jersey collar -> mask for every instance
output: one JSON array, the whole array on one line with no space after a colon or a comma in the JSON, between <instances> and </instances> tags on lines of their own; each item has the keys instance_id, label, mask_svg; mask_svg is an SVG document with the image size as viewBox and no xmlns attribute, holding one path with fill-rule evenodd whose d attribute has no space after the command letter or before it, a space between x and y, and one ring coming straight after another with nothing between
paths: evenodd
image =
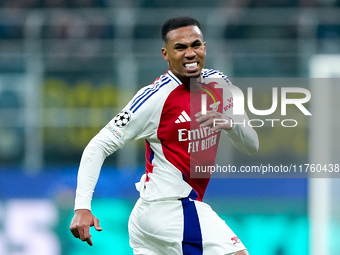
<instances>
[{"instance_id":1,"label":"jersey collar","mask_svg":"<svg viewBox=\"0 0 340 255\"><path fill-rule=\"evenodd\" d=\"M168 69L167 74L168 76L177 83L179 84L177 85L181 85L183 83L169 70Z\"/></svg>"}]
</instances>

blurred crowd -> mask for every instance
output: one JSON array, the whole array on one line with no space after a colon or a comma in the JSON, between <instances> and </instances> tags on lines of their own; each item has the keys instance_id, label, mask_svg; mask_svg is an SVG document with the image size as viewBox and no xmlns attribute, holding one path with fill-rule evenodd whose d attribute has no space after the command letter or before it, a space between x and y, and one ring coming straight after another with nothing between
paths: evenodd
<instances>
[{"instance_id":1,"label":"blurred crowd","mask_svg":"<svg viewBox=\"0 0 340 255\"><path fill-rule=\"evenodd\" d=\"M2 8L13 8L17 9L26 8L88 8L107 7L107 0L2 0L0 6Z\"/></svg>"},{"instance_id":2,"label":"blurred crowd","mask_svg":"<svg viewBox=\"0 0 340 255\"><path fill-rule=\"evenodd\" d=\"M168 1L164 0L127 0L123 1L117 0L2 0L0 3L0 8L99 8L115 6L122 6L149 7L163 8L174 7L210 7L222 5L225 5L237 7L248 7L252 8L263 7L269 8L282 7L305 7L340 6L340 0L264 0L233 0L229 1L217 0L185 0L187 1L177 0Z\"/></svg>"},{"instance_id":3,"label":"blurred crowd","mask_svg":"<svg viewBox=\"0 0 340 255\"><path fill-rule=\"evenodd\" d=\"M228 1L218 0L185 0L187 1L177 0L170 1L162 0L126 0L122 1L118 0L2 0L0 3L0 11L13 10L23 10L52 8L70 10L85 8L105 9L119 7L154 8L188 8L192 7L211 8L211 7L236 8L240 9L228 19L236 21L244 18L242 10L246 10L250 8L289 8L330 7L340 7L340 0L232 0ZM89 38L110 39L115 37L115 27L111 21L110 15L84 15L61 11L54 15L47 17L46 27L43 31L42 38L58 38L62 39L71 38ZM18 21L21 17L10 17L8 18L4 15L0 16L0 39L20 39L24 38L24 32L23 23ZM252 26L245 27L241 25L227 27L225 33L225 38L252 38L254 28L257 35L261 35L256 27ZM157 38L159 29L152 26L139 26L138 23L134 29L134 38ZM318 34L318 38L333 37L340 37L339 27L320 25L321 30ZM280 31L279 35L288 38L295 38L296 32L293 27L284 28L283 35ZM260 28L264 32L261 34L274 34L273 31L266 31Z\"/></svg>"}]
</instances>

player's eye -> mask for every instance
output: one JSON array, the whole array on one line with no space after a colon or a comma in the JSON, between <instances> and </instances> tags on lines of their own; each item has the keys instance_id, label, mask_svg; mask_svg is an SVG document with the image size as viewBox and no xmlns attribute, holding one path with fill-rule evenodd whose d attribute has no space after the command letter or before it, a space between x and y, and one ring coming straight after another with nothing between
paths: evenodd
<instances>
[{"instance_id":1,"label":"player's eye","mask_svg":"<svg viewBox=\"0 0 340 255\"><path fill-rule=\"evenodd\" d=\"M198 48L203 44L199 41L195 41L192 45L193 46L191 47Z\"/></svg>"},{"instance_id":2,"label":"player's eye","mask_svg":"<svg viewBox=\"0 0 340 255\"><path fill-rule=\"evenodd\" d=\"M176 45L174 48L177 50L182 50L186 49L186 46L184 45Z\"/></svg>"}]
</instances>

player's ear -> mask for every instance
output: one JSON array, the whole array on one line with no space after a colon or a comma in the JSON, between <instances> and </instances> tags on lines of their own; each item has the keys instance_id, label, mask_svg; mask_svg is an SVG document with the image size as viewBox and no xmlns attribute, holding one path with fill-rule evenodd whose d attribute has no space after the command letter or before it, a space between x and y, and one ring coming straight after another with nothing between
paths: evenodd
<instances>
[{"instance_id":1,"label":"player's ear","mask_svg":"<svg viewBox=\"0 0 340 255\"><path fill-rule=\"evenodd\" d=\"M165 47L163 47L162 50L162 55L164 59L164 60L168 61L168 55L167 51Z\"/></svg>"}]
</instances>

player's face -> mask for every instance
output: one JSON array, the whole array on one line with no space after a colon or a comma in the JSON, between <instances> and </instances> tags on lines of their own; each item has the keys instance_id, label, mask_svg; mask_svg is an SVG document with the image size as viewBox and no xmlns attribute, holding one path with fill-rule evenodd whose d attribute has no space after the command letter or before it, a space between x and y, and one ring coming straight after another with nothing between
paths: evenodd
<instances>
[{"instance_id":1,"label":"player's face","mask_svg":"<svg viewBox=\"0 0 340 255\"><path fill-rule=\"evenodd\" d=\"M168 32L167 37L168 41L166 43L164 48L162 48L162 54L164 59L169 62L169 67L170 71L174 73L184 84L189 84L191 78L196 78L200 76L201 71L205 64L206 46L205 42L203 42L203 38L201 30L196 26L188 26L186 27L182 27Z\"/></svg>"}]
</instances>

